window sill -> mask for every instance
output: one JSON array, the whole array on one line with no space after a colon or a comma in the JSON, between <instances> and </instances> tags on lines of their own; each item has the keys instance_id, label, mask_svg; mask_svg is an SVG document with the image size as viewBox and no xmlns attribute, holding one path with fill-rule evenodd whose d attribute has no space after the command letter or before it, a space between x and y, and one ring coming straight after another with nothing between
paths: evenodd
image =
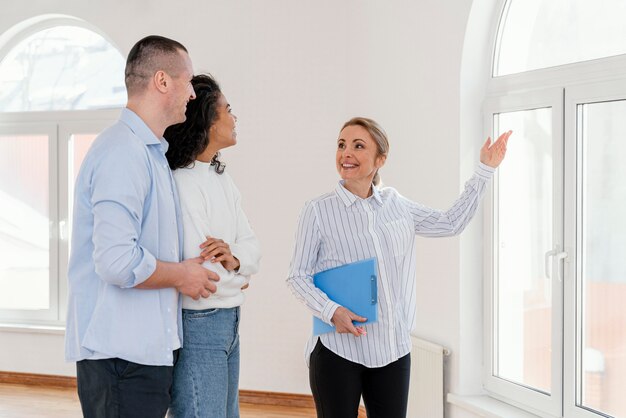
<instances>
[{"instance_id":1,"label":"window sill","mask_svg":"<svg viewBox=\"0 0 626 418\"><path fill-rule=\"evenodd\" d=\"M16 324L12 324L0 323L0 333L7 332L19 333L40 334L65 335L65 327L61 326L38 325Z\"/></svg>"},{"instance_id":2,"label":"window sill","mask_svg":"<svg viewBox=\"0 0 626 418\"><path fill-rule=\"evenodd\" d=\"M451 404L471 412L481 417L490 418L539 418L539 416L529 413L513 406L485 395L481 396L462 396L451 393L447 394L447 402Z\"/></svg>"}]
</instances>

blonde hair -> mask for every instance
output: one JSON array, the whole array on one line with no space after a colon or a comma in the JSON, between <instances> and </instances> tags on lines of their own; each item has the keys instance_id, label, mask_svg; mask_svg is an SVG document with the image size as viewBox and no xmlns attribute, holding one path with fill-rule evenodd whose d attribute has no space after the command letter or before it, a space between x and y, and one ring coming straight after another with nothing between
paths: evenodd
<instances>
[{"instance_id":1,"label":"blonde hair","mask_svg":"<svg viewBox=\"0 0 626 418\"><path fill-rule=\"evenodd\" d=\"M387 135L380 125L378 123L371 119L363 117L354 117L349 120L342 126L341 130L342 130L349 126L361 126L369 133L376 143L377 147L377 156L384 156L386 157L389 151L389 143ZM377 171L373 179L373 184L378 187L381 183L380 176Z\"/></svg>"}]
</instances>

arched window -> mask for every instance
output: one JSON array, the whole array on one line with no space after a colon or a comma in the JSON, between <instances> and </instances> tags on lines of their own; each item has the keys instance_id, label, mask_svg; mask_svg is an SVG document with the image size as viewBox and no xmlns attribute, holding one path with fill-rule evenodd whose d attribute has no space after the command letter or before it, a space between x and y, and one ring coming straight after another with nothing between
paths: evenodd
<instances>
[{"instance_id":1,"label":"arched window","mask_svg":"<svg viewBox=\"0 0 626 418\"><path fill-rule=\"evenodd\" d=\"M126 95L124 84L124 59L117 49L101 35L83 27L63 25L44 29L25 38L10 49L0 63L0 108L4 111L41 111L90 109L118 107L125 103Z\"/></svg>"},{"instance_id":2,"label":"arched window","mask_svg":"<svg viewBox=\"0 0 626 418\"><path fill-rule=\"evenodd\" d=\"M626 417L626 398L622 396L626 371L626 310L622 309L626 294L626 270L623 259L626 248L626 167L623 162L626 151L626 0L509 0L504 3L494 47L492 79L489 84L485 109L486 133L493 137L508 129L513 129L506 161L498 171L486 221L491 227L485 254L488 273L486 278L488 323L485 356L485 387L491 392L529 410L567 418Z\"/></svg>"},{"instance_id":3,"label":"arched window","mask_svg":"<svg viewBox=\"0 0 626 418\"><path fill-rule=\"evenodd\" d=\"M80 19L56 15L35 17L19 24L0 36L0 150L0 251L3 255L0 259L0 321L8 322L62 325L65 318L66 283L73 185L75 177L83 158L96 135L116 118L126 99L124 80L125 61L117 48L98 30Z\"/></svg>"},{"instance_id":4,"label":"arched window","mask_svg":"<svg viewBox=\"0 0 626 418\"><path fill-rule=\"evenodd\" d=\"M501 21L494 64L494 75L499 76L573 63L614 56L626 53L626 25L623 20L626 15L626 2L622 0L604 0L600 1L578 0L516 0L507 2Z\"/></svg>"}]
</instances>

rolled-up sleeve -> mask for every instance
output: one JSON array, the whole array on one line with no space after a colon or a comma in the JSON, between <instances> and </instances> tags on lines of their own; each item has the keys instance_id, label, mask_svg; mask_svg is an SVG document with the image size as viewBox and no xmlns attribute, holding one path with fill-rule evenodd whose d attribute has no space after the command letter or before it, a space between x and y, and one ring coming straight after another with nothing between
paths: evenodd
<instances>
[{"instance_id":1,"label":"rolled-up sleeve","mask_svg":"<svg viewBox=\"0 0 626 418\"><path fill-rule=\"evenodd\" d=\"M101 279L110 284L125 288L134 287L149 278L156 270L156 257L138 244L142 228L144 202L150 190L150 170L147 155L140 147L128 147L118 152L109 152L93 170L91 200L93 215L93 226L94 262L96 272Z\"/></svg>"}]
</instances>

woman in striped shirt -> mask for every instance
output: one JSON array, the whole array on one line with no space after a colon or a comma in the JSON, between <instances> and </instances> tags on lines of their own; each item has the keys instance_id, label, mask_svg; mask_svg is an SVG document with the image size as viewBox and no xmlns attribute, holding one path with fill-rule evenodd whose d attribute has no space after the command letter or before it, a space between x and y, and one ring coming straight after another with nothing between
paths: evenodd
<instances>
[{"instance_id":1,"label":"woman in striped shirt","mask_svg":"<svg viewBox=\"0 0 626 418\"><path fill-rule=\"evenodd\" d=\"M475 213L482 194L495 169L504 158L510 131L500 136L494 144L488 138L480 152L480 163L461 195L448 211L438 211L408 200L391 187L380 188L379 170L385 163L389 148L386 134L375 121L365 118L353 118L344 124L337 142L336 167L341 179L335 190L307 202L300 216L294 253L287 281L293 293L319 318L335 327L336 331L311 338L307 347L310 383L319 418L337 418L356 417L361 396L364 400L368 418L402 418L406 416L410 363L410 332L414 326L415 312L415 235L437 237L457 235L463 230ZM378 322L356 327L353 323L366 320L334 302L313 284L312 276L318 272L372 257L378 260Z\"/></svg>"}]
</instances>

